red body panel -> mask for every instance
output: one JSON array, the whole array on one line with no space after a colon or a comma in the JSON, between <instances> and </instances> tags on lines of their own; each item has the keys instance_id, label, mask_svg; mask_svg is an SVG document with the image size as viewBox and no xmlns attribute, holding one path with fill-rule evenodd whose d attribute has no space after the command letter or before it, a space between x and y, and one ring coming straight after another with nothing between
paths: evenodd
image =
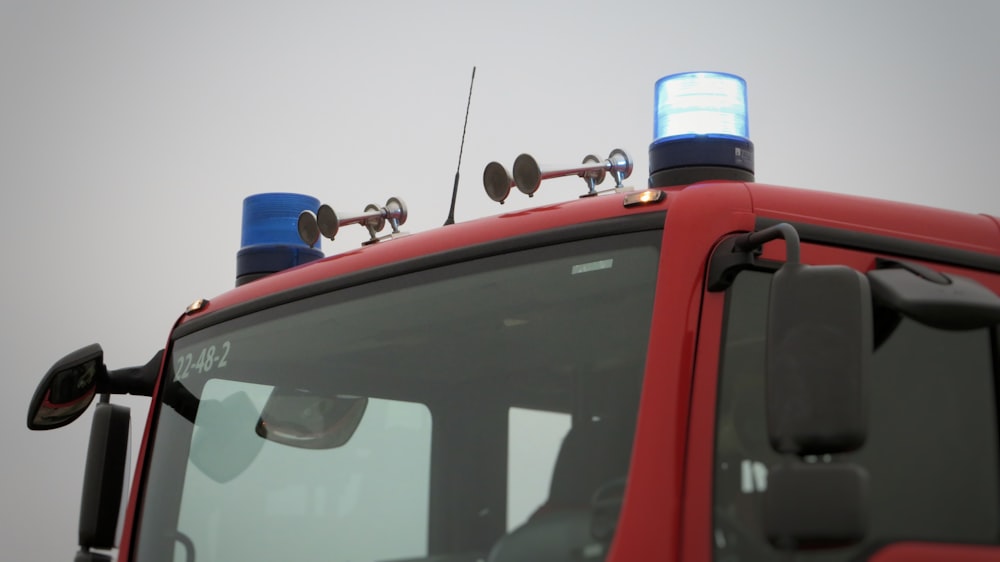
<instances>
[{"instance_id":1,"label":"red body panel","mask_svg":"<svg viewBox=\"0 0 1000 562\"><path fill-rule=\"evenodd\" d=\"M666 223L645 379L628 490L611 557L620 560L673 560L678 556L681 538L675 530L681 528L682 494L685 486L684 469L692 374L694 364L704 271L711 249L724 233L753 230L753 217L749 212L750 199L743 184L730 183L669 193L667 200L671 203Z\"/></svg>"},{"instance_id":2,"label":"red body panel","mask_svg":"<svg viewBox=\"0 0 1000 562\"><path fill-rule=\"evenodd\" d=\"M1000 255L1000 240L994 219L985 215L976 215L895 202L757 184L751 188L754 212L762 216L839 228L865 233L878 234L961 249Z\"/></svg>"},{"instance_id":3,"label":"red body panel","mask_svg":"<svg viewBox=\"0 0 1000 562\"><path fill-rule=\"evenodd\" d=\"M169 355L164 354L161 364L159 377L150 401L150 408L148 412L141 446L137 456L132 483L129 489L129 497L122 527L121 543L119 549L119 561L126 562L131 559L131 552L133 532L136 527L136 516L138 512L140 491L144 475L147 458L147 451L151 450L150 444L160 392L160 380L165 372Z\"/></svg>"},{"instance_id":4,"label":"red body panel","mask_svg":"<svg viewBox=\"0 0 1000 562\"><path fill-rule=\"evenodd\" d=\"M623 196L616 195L577 200L566 203L536 208L453 225L376 244L347 250L313 263L255 281L212 299L199 315L256 298L351 272L507 238L607 218L663 210L663 205L625 209L622 204Z\"/></svg>"},{"instance_id":5,"label":"red body panel","mask_svg":"<svg viewBox=\"0 0 1000 562\"><path fill-rule=\"evenodd\" d=\"M741 184L733 182L707 182L680 189L670 189L666 202L648 207L623 208L621 195L606 195L510 213L449 226L383 243L348 250L312 264L265 278L214 298L201 314L270 294L349 272L491 241L600 219L675 207L678 201L693 198L711 221L728 221L722 216L736 212L895 237L967 250L1000 255L1000 225L994 217L955 212L908 204L759 184ZM744 205L738 210L725 202L722 192L738 187L748 195ZM683 236L671 240L687 240L691 233L681 232ZM710 228L711 223L698 224L698 229Z\"/></svg>"},{"instance_id":6,"label":"red body panel","mask_svg":"<svg viewBox=\"0 0 1000 562\"><path fill-rule=\"evenodd\" d=\"M878 551L869 560L873 562L994 562L1000 559L1000 547L914 542L907 542L890 545Z\"/></svg>"},{"instance_id":7,"label":"red body panel","mask_svg":"<svg viewBox=\"0 0 1000 562\"><path fill-rule=\"evenodd\" d=\"M686 475L684 493L684 526L681 534L682 548L679 560L711 560L712 550L712 491L714 472L713 458L715 441L714 437L716 419L715 406L717 394L718 373L725 298L722 292L704 294L701 327L699 331L698 354L691 398L691 410L689 438L685 468Z\"/></svg>"},{"instance_id":8,"label":"red body panel","mask_svg":"<svg viewBox=\"0 0 1000 562\"><path fill-rule=\"evenodd\" d=\"M644 207L623 208L621 194L611 194L475 220L348 251L311 264L264 278L216 297L194 316L202 316L251 300L356 271L517 236L624 215L667 210L646 373L629 484L610 560L711 560L711 510L716 384L724 294L704 292L705 269L714 246L728 233L753 231L758 217L785 220L878 235L1000 256L1000 221L993 217L945 211L912 205L757 184L708 182L669 190L665 201ZM994 549L906 543L885 548L872 560L997 560ZM156 407L154 396L125 523L121 559L128 560L145 456ZM860 252L812 246L803 250L803 261L845 263L863 270L870 267L874 256ZM780 243L769 244L764 256L779 259L785 258ZM996 279L981 278L999 292Z\"/></svg>"}]
</instances>

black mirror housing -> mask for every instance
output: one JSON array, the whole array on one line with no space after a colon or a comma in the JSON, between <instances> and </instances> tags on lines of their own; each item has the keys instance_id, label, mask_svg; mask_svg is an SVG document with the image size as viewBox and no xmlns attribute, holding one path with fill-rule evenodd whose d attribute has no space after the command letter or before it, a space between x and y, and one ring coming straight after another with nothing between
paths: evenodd
<instances>
[{"instance_id":1,"label":"black mirror housing","mask_svg":"<svg viewBox=\"0 0 1000 562\"><path fill-rule=\"evenodd\" d=\"M991 326L1000 323L1000 298L987 288L972 279L952 274L945 275L911 264L881 260L887 267L871 271L867 274L876 302L928 326L946 330L968 330Z\"/></svg>"},{"instance_id":2,"label":"black mirror housing","mask_svg":"<svg viewBox=\"0 0 1000 562\"><path fill-rule=\"evenodd\" d=\"M95 396L99 382L106 378L107 372L103 358L103 350L99 344L91 344L67 355L54 364L40 382L30 402L27 415L27 428L34 430L45 430L59 428L72 422L85 412Z\"/></svg>"},{"instance_id":3,"label":"black mirror housing","mask_svg":"<svg viewBox=\"0 0 1000 562\"><path fill-rule=\"evenodd\" d=\"M767 330L766 367L767 424L771 443L775 451L799 455L824 454L852 451L864 444L867 431L867 411L864 386L872 349L872 302L867 278L859 272L846 266L812 266L791 262L783 265L774 275L771 283Z\"/></svg>"},{"instance_id":4,"label":"black mirror housing","mask_svg":"<svg viewBox=\"0 0 1000 562\"><path fill-rule=\"evenodd\" d=\"M780 549L789 550L846 546L859 542L866 536L868 525L868 474L862 467L854 464L809 464L794 462L773 467L768 476L768 487L763 500L763 521L765 533L771 543Z\"/></svg>"},{"instance_id":5,"label":"black mirror housing","mask_svg":"<svg viewBox=\"0 0 1000 562\"><path fill-rule=\"evenodd\" d=\"M84 475L84 482L79 525L79 544L85 553L91 548L109 550L116 547L117 524L121 509L129 463L130 429L130 408L102 401L95 407Z\"/></svg>"},{"instance_id":6,"label":"black mirror housing","mask_svg":"<svg viewBox=\"0 0 1000 562\"><path fill-rule=\"evenodd\" d=\"M310 449L329 449L341 447L349 441L358 427L369 403L367 397L347 396L323 396L293 389L276 388L265 405L255 428L256 435L272 441L295 447Z\"/></svg>"}]
</instances>

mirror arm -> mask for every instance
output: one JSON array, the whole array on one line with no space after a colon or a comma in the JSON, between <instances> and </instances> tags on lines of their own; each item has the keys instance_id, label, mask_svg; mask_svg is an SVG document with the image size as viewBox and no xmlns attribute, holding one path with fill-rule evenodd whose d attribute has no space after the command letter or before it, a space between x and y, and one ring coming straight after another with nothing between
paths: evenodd
<instances>
[{"instance_id":1,"label":"mirror arm","mask_svg":"<svg viewBox=\"0 0 1000 562\"><path fill-rule=\"evenodd\" d=\"M780 238L786 241L786 263L800 263L800 238L794 227L787 223L781 223L755 232L749 233L737 239L735 245L736 251L748 252L760 248L766 243Z\"/></svg>"},{"instance_id":2,"label":"mirror arm","mask_svg":"<svg viewBox=\"0 0 1000 562\"><path fill-rule=\"evenodd\" d=\"M780 238L786 240L786 259L788 263L799 263L800 243L798 234L794 227L787 223L781 223L756 232L730 235L723 239L716 247L712 254L707 274L706 287L709 292L722 292L729 288L738 274L745 269L775 272L783 262L760 259L761 248L765 243Z\"/></svg>"},{"instance_id":3,"label":"mirror arm","mask_svg":"<svg viewBox=\"0 0 1000 562\"><path fill-rule=\"evenodd\" d=\"M162 361L164 350L160 349L144 366L118 369L109 372L98 381L97 392L103 394L128 394L151 397L153 392Z\"/></svg>"},{"instance_id":4,"label":"mirror arm","mask_svg":"<svg viewBox=\"0 0 1000 562\"><path fill-rule=\"evenodd\" d=\"M201 404L201 400L193 394L181 383L177 381L170 383L169 390L164 393L163 403L175 409L175 411L192 424L196 424L197 415Z\"/></svg>"}]
</instances>

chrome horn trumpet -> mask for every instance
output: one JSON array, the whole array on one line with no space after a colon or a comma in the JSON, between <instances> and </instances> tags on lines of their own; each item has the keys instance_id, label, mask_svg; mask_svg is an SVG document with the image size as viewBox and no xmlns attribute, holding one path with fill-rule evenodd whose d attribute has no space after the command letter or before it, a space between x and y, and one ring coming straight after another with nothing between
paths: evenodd
<instances>
[{"instance_id":1,"label":"chrome horn trumpet","mask_svg":"<svg viewBox=\"0 0 1000 562\"><path fill-rule=\"evenodd\" d=\"M515 182L503 165L498 162L494 161L486 165L483 174L483 181L484 187L489 197L502 205L510 192L511 188L515 186Z\"/></svg>"},{"instance_id":2,"label":"chrome horn trumpet","mask_svg":"<svg viewBox=\"0 0 1000 562\"><path fill-rule=\"evenodd\" d=\"M633 168L633 160L623 149L613 149L607 159L601 161L597 156L589 155L584 157L581 164L571 167L555 169L543 169L530 154L521 154L515 160L511 174L498 162L490 162L485 168L483 174L484 187L489 197L502 204L514 186L530 197L537 191L543 180L562 176L577 175L586 181L589 190L583 197L597 195L596 186L602 183L606 174L610 173L615 181L615 189L621 189L623 180L631 175Z\"/></svg>"},{"instance_id":3,"label":"chrome horn trumpet","mask_svg":"<svg viewBox=\"0 0 1000 562\"><path fill-rule=\"evenodd\" d=\"M338 215L330 205L322 204L314 215L311 211L304 211L299 215L297 228L301 239L312 247L318 242L320 235L333 240L342 226L350 224L362 224L368 230L370 237L366 244L372 243L379 240L377 233L384 229L386 223L390 224L392 232L389 236L399 234L399 226L405 223L407 218L407 209L404 203L400 199L393 197L382 208L372 203L366 206L363 213L355 215Z\"/></svg>"},{"instance_id":4,"label":"chrome horn trumpet","mask_svg":"<svg viewBox=\"0 0 1000 562\"><path fill-rule=\"evenodd\" d=\"M577 166L550 170L542 168L533 157L527 154L521 154L515 161L513 168L513 179L519 190L531 197L538 189L543 180L562 176L576 175L586 180L588 185L588 196L597 194L596 186L602 182L606 173L610 173L616 182L615 188L621 188L623 180L631 175L633 168L633 162L630 156L622 149L613 149L608 158L602 161L593 155L586 156L581 164Z\"/></svg>"}]
</instances>

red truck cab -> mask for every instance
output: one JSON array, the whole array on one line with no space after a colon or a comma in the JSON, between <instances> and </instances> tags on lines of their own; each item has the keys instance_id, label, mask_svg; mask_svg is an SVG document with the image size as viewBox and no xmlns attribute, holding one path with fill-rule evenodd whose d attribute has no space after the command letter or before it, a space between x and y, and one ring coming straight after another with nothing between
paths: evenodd
<instances>
[{"instance_id":1,"label":"red truck cab","mask_svg":"<svg viewBox=\"0 0 1000 562\"><path fill-rule=\"evenodd\" d=\"M841 561L1000 560L1000 334L1000 222L998 218L752 182L752 145L736 146L743 168L711 162L674 169L671 156L658 155L648 189L612 189L555 205L517 211L373 243L256 279L192 305L173 327L166 349L142 369L108 371L96 345L59 361L43 381L29 411L29 425L42 429L70 423L95 394L149 393L151 407L127 504L118 509L121 447L111 414L94 419L98 459L87 464L102 489L84 498L79 559L96 560L119 544L118 559L138 562L297 559L443 562L600 560ZM538 169L526 187L494 166L486 192L501 202L513 185L530 194L544 178L566 174L594 178L593 165L627 176L615 152L560 173ZM399 200L373 212L390 221L406 217ZM305 217L328 231L315 207ZM334 215L333 221L372 223Z\"/></svg>"}]
</instances>

